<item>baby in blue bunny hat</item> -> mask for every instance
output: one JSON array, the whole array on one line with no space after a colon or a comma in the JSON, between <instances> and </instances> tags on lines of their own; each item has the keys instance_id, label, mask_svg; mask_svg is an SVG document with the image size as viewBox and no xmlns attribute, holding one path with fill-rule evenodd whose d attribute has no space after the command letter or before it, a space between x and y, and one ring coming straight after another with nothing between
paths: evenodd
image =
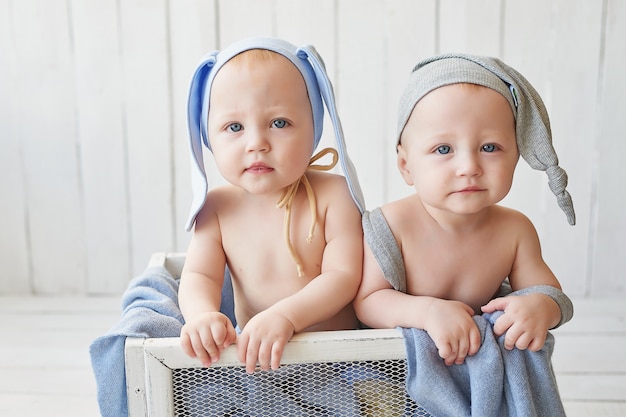
<instances>
[{"instance_id":1,"label":"baby in blue bunny hat","mask_svg":"<svg viewBox=\"0 0 626 417\"><path fill-rule=\"evenodd\" d=\"M210 52L199 64L192 79L188 107L194 198L187 227L194 229L181 278L179 301L186 323L181 332L181 343L185 352L208 366L219 359L221 351L237 340L238 357L248 372L278 368L284 347L293 334L303 331L353 329L359 325L350 303L358 290L362 269L362 239L361 216L365 206L355 170L347 154L340 121L336 109L333 90L321 58L312 46L297 47L277 38L250 38L235 43L221 51ZM237 329L219 309L225 266L232 276ZM203 148L211 150L217 168L228 184L209 190L204 165ZM325 106L332 120L337 148L326 148L313 155L321 138ZM345 176L328 172L338 161ZM331 159L327 164L316 163L320 158Z\"/></svg>"}]
</instances>

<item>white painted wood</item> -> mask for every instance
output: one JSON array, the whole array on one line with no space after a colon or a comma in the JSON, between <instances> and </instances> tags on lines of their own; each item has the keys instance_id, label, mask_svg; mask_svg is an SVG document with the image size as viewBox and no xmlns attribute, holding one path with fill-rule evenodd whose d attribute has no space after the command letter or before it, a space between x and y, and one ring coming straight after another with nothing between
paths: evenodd
<instances>
[{"instance_id":1,"label":"white painted wood","mask_svg":"<svg viewBox=\"0 0 626 417\"><path fill-rule=\"evenodd\" d=\"M510 65L520 71L533 85L546 102L549 90L549 81L546 76L552 50L550 37L552 20L551 3L543 0L530 0L526 2L506 2L503 15L503 38L501 58ZM543 228L542 208L546 206L544 200L547 195L543 188L547 187L545 173L531 169L521 157L516 170L512 188L509 194L503 201L503 205L517 209L526 215L532 220L540 233ZM520 30L520 28L532 28L532 30ZM549 114L551 109L547 103Z\"/></svg>"},{"instance_id":2,"label":"white painted wood","mask_svg":"<svg viewBox=\"0 0 626 417\"><path fill-rule=\"evenodd\" d=\"M449 0L340 1L330 2L275 0L216 0L71 2L56 0L0 0L0 185L1 205L0 259L6 267L0 279L0 293L120 293L130 277L141 271L151 253L159 251L185 251L190 235L183 230L191 201L185 113L187 89L194 66L203 53L248 35L273 35L314 44L325 59L336 92L349 150L358 171L369 209L412 192L397 174L394 148L397 102L411 67L421 58L439 52L455 50L499 56L526 75L543 96L552 117L555 146L568 175L579 221L576 227L568 226L547 186L545 174L533 171L521 160L512 191L504 203L525 212L535 224L542 240L544 256L571 296L602 296L625 293L623 279L626 199L620 191L625 173L620 156L625 148L623 107L626 12L621 1L550 0L457 2ZM221 179L207 154L207 167L211 185L219 184ZM322 144L331 144L329 120Z\"/></svg>"},{"instance_id":3,"label":"white painted wood","mask_svg":"<svg viewBox=\"0 0 626 417\"><path fill-rule=\"evenodd\" d=\"M84 218L86 236L87 290L92 293L110 293L124 289L131 273L131 261L129 219L127 147L124 125L124 119L120 27L118 2L110 0L99 2L73 2L71 10L76 74L75 80L77 93L78 136L80 140L80 166L82 175Z\"/></svg>"},{"instance_id":4,"label":"white painted wood","mask_svg":"<svg viewBox=\"0 0 626 417\"><path fill-rule=\"evenodd\" d=\"M566 373L559 376L559 387L561 391L567 393L567 397L563 397L563 401L579 401L598 402L602 401L611 402L626 402L626 374L608 374L601 373L597 374L593 373L583 374L568 374Z\"/></svg>"},{"instance_id":5,"label":"white painted wood","mask_svg":"<svg viewBox=\"0 0 626 417\"><path fill-rule=\"evenodd\" d=\"M172 108L174 167L174 195L175 199L174 216L175 229L174 233L175 243L170 250L186 251L191 236L185 229L191 202L190 158L187 123L187 100L192 74L203 55L217 48L218 31L216 1L196 0L169 1L170 49L172 88Z\"/></svg>"},{"instance_id":6,"label":"white painted wood","mask_svg":"<svg viewBox=\"0 0 626 417\"><path fill-rule=\"evenodd\" d=\"M577 226L570 227L555 202L555 198L546 186L542 187L545 196L544 222L540 230L544 253L556 275L561 279L566 290L573 293L585 293L589 265L588 261L589 223L591 196L591 169L594 157L593 146L597 123L595 111L597 107L598 93L599 52L601 48L602 3L579 0L575 2L559 0L554 5L554 50L552 54L548 76L550 80L550 91L546 94L553 126L554 145L558 152L561 164L568 172L570 183L568 187L574 200L577 214Z\"/></svg>"},{"instance_id":7,"label":"white painted wood","mask_svg":"<svg viewBox=\"0 0 626 417\"><path fill-rule=\"evenodd\" d=\"M82 190L78 158L79 144L77 139L76 92L74 81L74 67L71 43L72 38L67 1L54 0L48 1L27 0L10 3L14 51L18 67L15 88L11 99L17 107L16 121L22 149L24 181L17 181L15 187L24 187L26 202L27 229L14 230L28 233L32 269L33 291L39 293L81 293L85 291L84 278L86 274L85 255L84 215L81 198ZM16 237L18 246L22 239Z\"/></svg>"},{"instance_id":8,"label":"white painted wood","mask_svg":"<svg viewBox=\"0 0 626 417\"><path fill-rule=\"evenodd\" d=\"M174 416L174 411L172 376L172 370L164 365L159 358L155 357L148 351L144 351L144 360L146 372L146 393L147 415L152 416Z\"/></svg>"},{"instance_id":9,"label":"white painted wood","mask_svg":"<svg viewBox=\"0 0 626 417\"><path fill-rule=\"evenodd\" d=\"M623 1L613 0L607 2L605 37L605 48L601 57L600 87L601 95L596 117L598 121L594 147L587 145L583 152L594 151L593 168L593 184L591 206L592 235L590 241L591 275L588 280L589 293L602 295L623 294L625 290L624 270L626 269L626 224L625 209L626 203L624 179L626 178L626 166L622 156L626 150L626 142L623 135L626 130L626 119L623 114L626 104L624 89L621 85L624 81L624 69L626 65L626 45L623 41L626 37L626 5Z\"/></svg>"},{"instance_id":10,"label":"white painted wood","mask_svg":"<svg viewBox=\"0 0 626 417\"><path fill-rule=\"evenodd\" d=\"M146 259L155 251L172 249L174 243L173 194L173 173L171 106L171 73L170 69L168 12L165 1L132 0L120 2L122 53L124 65L124 80L128 169L129 179L132 274L139 274L144 267Z\"/></svg>"},{"instance_id":11,"label":"white painted wood","mask_svg":"<svg viewBox=\"0 0 626 417\"><path fill-rule=\"evenodd\" d=\"M584 117L574 121L571 114L593 112L596 94L597 60L590 57L581 60L581 56L597 53L600 47L598 33L600 29L600 3L581 2L580 7L572 7L571 2L551 2L533 1L530 5L513 2L506 5L504 54L506 61L523 73L541 94L550 115L554 144L562 167L568 172L570 180L568 190L572 194L577 215L577 226L569 226L547 184L547 176L540 172L532 172L524 160L520 159L512 192L506 200L507 205L519 209L530 217L538 231L542 244L544 257L568 293L584 294L587 276L590 187L590 167L593 153L581 150L589 147L595 123L594 117ZM519 27L533 27L533 31L520 31ZM584 31L580 25L583 21L585 26Z\"/></svg>"},{"instance_id":12,"label":"white painted wood","mask_svg":"<svg viewBox=\"0 0 626 417\"><path fill-rule=\"evenodd\" d=\"M105 332L119 319L121 311L118 297L95 298L69 297L0 297L0 324L8 337L0 337L0 416L24 416L79 417L100 415L96 398L96 385L91 368L88 351L89 343Z\"/></svg>"},{"instance_id":13,"label":"white painted wood","mask_svg":"<svg viewBox=\"0 0 626 417\"><path fill-rule=\"evenodd\" d=\"M351 158L356 167L368 208L380 205L384 200L385 169L381 157L386 154L385 139L388 124L383 109L386 104L388 78L385 72L386 67L385 52L385 37L372 28L384 27L385 21L384 17L385 2L364 2L356 0L338 1L338 20L343 23L339 30L337 41L338 49L338 65L337 92L339 99L338 110L343 121L344 131L349 148Z\"/></svg>"},{"instance_id":14,"label":"white painted wood","mask_svg":"<svg viewBox=\"0 0 626 417\"><path fill-rule=\"evenodd\" d=\"M371 360L402 359L406 357L403 338L401 333L394 329L367 329L360 330L302 333L293 336L286 346L281 359L281 365L304 363L353 361L358 360ZM203 367L197 359L189 358L181 349L179 338L161 338L159 339L146 339L143 344L145 354L155 358L164 366L171 369L194 368ZM220 360L211 366L242 367L237 357L236 345L231 345L220 354Z\"/></svg>"},{"instance_id":15,"label":"white painted wood","mask_svg":"<svg viewBox=\"0 0 626 417\"><path fill-rule=\"evenodd\" d=\"M399 101L411 71L420 60L436 53L436 1L385 1L384 20L381 25L388 34L384 39L385 49L378 59L384 66L385 73L383 83L385 87L384 95L380 103L373 102L368 104L373 108L378 110L384 123L383 137L379 139L383 144L384 148L378 162L378 169L373 169L372 174L378 172L384 179L380 200L370 199L367 208L372 209L387 202L399 199L413 193L414 189L404 182L397 168L397 125ZM359 174L363 171L368 172L367 167L359 169ZM368 76L369 82L375 81ZM356 139L363 142L363 138Z\"/></svg>"},{"instance_id":16,"label":"white painted wood","mask_svg":"<svg viewBox=\"0 0 626 417\"><path fill-rule=\"evenodd\" d=\"M146 373L144 358L144 352L143 345L145 339L137 338L127 338L125 344L125 349L124 353L127 391L128 411L129 416L143 416L147 415L146 389L145 377Z\"/></svg>"},{"instance_id":17,"label":"white painted wood","mask_svg":"<svg viewBox=\"0 0 626 417\"><path fill-rule=\"evenodd\" d=\"M219 36L219 45L217 49L221 49L238 40L243 38L255 36L275 36L276 22L276 11L273 3L253 0L239 0L235 1L219 1L219 16L218 20Z\"/></svg>"},{"instance_id":18,"label":"white painted wood","mask_svg":"<svg viewBox=\"0 0 626 417\"><path fill-rule=\"evenodd\" d=\"M165 267L172 276L176 278L179 278L182 272L185 260L185 253L166 253L162 252L153 254L148 264L149 267L153 267L160 266Z\"/></svg>"},{"instance_id":19,"label":"white painted wood","mask_svg":"<svg viewBox=\"0 0 626 417\"><path fill-rule=\"evenodd\" d=\"M614 373L626 374L626 364L616 359L625 354L624 346L622 342L626 334L595 335L581 340L580 334L576 335L570 335L562 334L558 336L553 360L555 369L563 373L573 373L577 372L584 373L600 372L609 374ZM598 348L601 346L601 354Z\"/></svg>"},{"instance_id":20,"label":"white painted wood","mask_svg":"<svg viewBox=\"0 0 626 417\"><path fill-rule=\"evenodd\" d=\"M500 56L501 34L501 10L503 2L499 0L482 0L467 2L459 2L455 0L442 0L439 4L439 44L440 52L462 52L481 55Z\"/></svg>"},{"instance_id":21,"label":"white painted wood","mask_svg":"<svg viewBox=\"0 0 626 417\"><path fill-rule=\"evenodd\" d=\"M564 403L566 414L569 417L587 417L591 416L606 417L622 417L626 415L626 404L622 403L598 402L569 401Z\"/></svg>"},{"instance_id":22,"label":"white painted wood","mask_svg":"<svg viewBox=\"0 0 626 417\"><path fill-rule=\"evenodd\" d=\"M0 204L0 216L3 229L0 235L0 259L4 261L4 270L0 277L0 293L24 294L33 292L30 270L26 197L22 138L18 121L19 109L18 95L19 65L14 36L11 2L7 0L1 0L0 5L0 72L0 128L0 146L2 150L0 154L0 194L2 198Z\"/></svg>"},{"instance_id":23,"label":"white painted wood","mask_svg":"<svg viewBox=\"0 0 626 417\"><path fill-rule=\"evenodd\" d=\"M333 79L335 75L336 51L336 10L335 2L296 2L289 0L276 0L275 15L275 31L272 36L281 37L298 46L306 44L314 45L325 61L327 70Z\"/></svg>"}]
</instances>

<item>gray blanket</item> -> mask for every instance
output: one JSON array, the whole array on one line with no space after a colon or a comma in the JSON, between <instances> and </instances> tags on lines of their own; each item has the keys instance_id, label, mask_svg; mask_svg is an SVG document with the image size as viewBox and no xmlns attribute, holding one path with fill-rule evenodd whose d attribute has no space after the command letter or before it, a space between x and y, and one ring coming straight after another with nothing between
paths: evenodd
<instances>
[{"instance_id":1,"label":"gray blanket","mask_svg":"<svg viewBox=\"0 0 626 417\"><path fill-rule=\"evenodd\" d=\"M494 417L508 416L513 417L565 416L551 362L551 358L554 346L554 337L549 333L542 349L537 352L515 349L509 351L504 348L504 335L496 338L492 330L493 323L502 312L473 317L482 336L482 344L477 354L466 358L465 362L460 365L446 366L438 354L438 350L426 331L417 329L401 329L404 337L407 351L407 390L411 398L434 416L448 416L463 417L467 416Z\"/></svg>"}]
</instances>

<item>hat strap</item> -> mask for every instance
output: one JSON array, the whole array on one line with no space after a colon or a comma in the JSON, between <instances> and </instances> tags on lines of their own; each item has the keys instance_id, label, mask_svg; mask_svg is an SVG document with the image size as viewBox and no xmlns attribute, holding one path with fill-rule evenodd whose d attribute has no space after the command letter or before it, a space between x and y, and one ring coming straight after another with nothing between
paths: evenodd
<instances>
[{"instance_id":1,"label":"hat strap","mask_svg":"<svg viewBox=\"0 0 626 417\"><path fill-rule=\"evenodd\" d=\"M306 239L307 243L311 243L314 236L315 226L317 222L317 207L315 194L309 182L305 172L298 180L285 189L281 198L275 206L279 208L285 207L284 230L284 237L291 256L296 265L299 277L304 276L302 261L294 249L290 239L290 224L292 204L301 183L304 185L309 203L309 207L311 218L311 223L308 235ZM313 156L310 160L307 170L328 171L332 169L336 166L338 159L338 154L336 150L332 148L324 148ZM333 156L332 163L325 165L315 165L314 162L329 153Z\"/></svg>"}]
</instances>

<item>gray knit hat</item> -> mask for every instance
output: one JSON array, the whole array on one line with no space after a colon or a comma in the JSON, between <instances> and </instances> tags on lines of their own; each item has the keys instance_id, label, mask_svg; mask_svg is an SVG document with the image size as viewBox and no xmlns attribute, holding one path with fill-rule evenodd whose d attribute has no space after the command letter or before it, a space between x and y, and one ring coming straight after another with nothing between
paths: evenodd
<instances>
[{"instance_id":1,"label":"gray knit hat","mask_svg":"<svg viewBox=\"0 0 626 417\"><path fill-rule=\"evenodd\" d=\"M432 90L447 85L459 83L469 83L491 88L505 97L511 106L516 122L516 136L519 153L533 169L546 171L550 188L557 198L558 204L565 214L570 225L575 225L575 214L571 197L566 190L568 179L566 172L558 166L558 158L552 144L550 124L547 111L538 93L522 75L496 58L457 54L445 54L426 59L417 64L410 75L408 83L400 102L398 125L398 144L402 132L417 102Z\"/></svg>"}]
</instances>

